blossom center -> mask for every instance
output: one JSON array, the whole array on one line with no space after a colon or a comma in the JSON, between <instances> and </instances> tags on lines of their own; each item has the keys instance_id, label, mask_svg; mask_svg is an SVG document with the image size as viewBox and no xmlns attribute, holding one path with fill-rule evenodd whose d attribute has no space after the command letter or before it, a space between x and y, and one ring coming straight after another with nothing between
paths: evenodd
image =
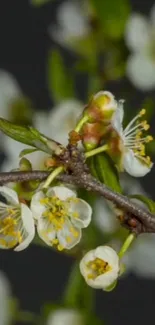
<instances>
[{"instance_id":1,"label":"blossom center","mask_svg":"<svg viewBox=\"0 0 155 325\"><path fill-rule=\"evenodd\" d=\"M72 218L79 218L79 213L75 211L70 213L69 208L70 202L78 200L77 198L72 197L64 201L60 200L57 196L53 196L51 197L46 197L40 200L40 203L46 206L46 210L44 211L42 215L43 217L46 221L46 227L45 236L46 236L53 231L57 232L56 233L55 238L51 240L52 244L57 246L58 250L63 250L64 248L62 245L61 246L57 237L57 233L65 227L68 221ZM65 238L65 239L69 244L72 240L72 236L76 238L79 235L76 229L72 223L69 223L69 225L68 229L69 233L66 233Z\"/></svg>"},{"instance_id":2,"label":"blossom center","mask_svg":"<svg viewBox=\"0 0 155 325\"><path fill-rule=\"evenodd\" d=\"M43 199L41 199L41 203L45 205L46 205L47 208L45 212L43 212L43 216L47 218L50 223L52 222L55 226L56 230L60 230L63 227L65 220L64 216L65 217L67 213L67 207L64 203L64 202L59 199L58 197L54 196L52 197L47 197Z\"/></svg>"},{"instance_id":3,"label":"blossom center","mask_svg":"<svg viewBox=\"0 0 155 325\"><path fill-rule=\"evenodd\" d=\"M87 275L88 279L93 279L93 280L97 278L99 276L106 273L107 272L111 270L111 266L105 261L99 258L95 258L93 261L88 262L87 266L89 269L90 273Z\"/></svg>"},{"instance_id":4,"label":"blossom center","mask_svg":"<svg viewBox=\"0 0 155 325\"><path fill-rule=\"evenodd\" d=\"M4 246L6 248L11 248L20 243L23 241L23 230L21 218L21 212L19 207L12 207L2 206L4 207L0 207L0 245Z\"/></svg>"},{"instance_id":5,"label":"blossom center","mask_svg":"<svg viewBox=\"0 0 155 325\"><path fill-rule=\"evenodd\" d=\"M123 139L126 149L132 149L136 157L140 159L149 166L152 164L149 156L146 156L145 147L146 143L148 143L154 139L151 135L146 135L144 132L148 130L150 126L147 122L146 120L141 120L141 117L146 113L146 109L142 109L127 126L124 130L123 133Z\"/></svg>"}]
</instances>

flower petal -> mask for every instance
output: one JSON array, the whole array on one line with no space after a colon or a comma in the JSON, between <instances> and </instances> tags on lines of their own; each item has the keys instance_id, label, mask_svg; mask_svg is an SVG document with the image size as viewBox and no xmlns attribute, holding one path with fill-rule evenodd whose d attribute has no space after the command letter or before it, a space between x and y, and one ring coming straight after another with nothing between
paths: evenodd
<instances>
[{"instance_id":1,"label":"flower petal","mask_svg":"<svg viewBox=\"0 0 155 325\"><path fill-rule=\"evenodd\" d=\"M119 267L116 269L117 268L110 270L110 271L99 276L94 280L93 287L97 289L100 288L104 290L105 289L111 285L118 277ZM87 279L87 283L89 284L90 279Z\"/></svg>"},{"instance_id":2,"label":"flower petal","mask_svg":"<svg viewBox=\"0 0 155 325\"><path fill-rule=\"evenodd\" d=\"M1 169L3 172L7 172L18 167L19 156L20 152L24 149L30 149L30 147L25 145L24 144L14 140L9 137L6 137L5 142L5 146L6 150L7 158L3 163Z\"/></svg>"},{"instance_id":3,"label":"flower petal","mask_svg":"<svg viewBox=\"0 0 155 325\"><path fill-rule=\"evenodd\" d=\"M107 105L105 102L104 105L104 109L107 110L111 109L115 110L117 107L117 101L116 101L114 96L111 92L107 91L102 91L102 90L100 91L93 96L93 100L97 102L97 101L99 98L108 97L108 100L109 98Z\"/></svg>"},{"instance_id":4,"label":"flower petal","mask_svg":"<svg viewBox=\"0 0 155 325\"><path fill-rule=\"evenodd\" d=\"M74 225L78 227L83 228L87 227L91 221L92 211L92 209L90 205L85 201L81 199L76 198L75 200L70 200L68 212L69 212L69 216L71 217L71 221ZM74 213L77 213L77 217L75 216L74 218Z\"/></svg>"},{"instance_id":5,"label":"flower petal","mask_svg":"<svg viewBox=\"0 0 155 325\"><path fill-rule=\"evenodd\" d=\"M142 50L149 44L151 35L151 26L150 26L148 21L147 20L143 15L134 13L136 14L132 14L127 22L125 33L125 39L126 43L130 50L134 51L138 51L140 52Z\"/></svg>"},{"instance_id":6,"label":"flower petal","mask_svg":"<svg viewBox=\"0 0 155 325\"><path fill-rule=\"evenodd\" d=\"M135 54L130 56L127 62L126 70L127 76L133 84L134 86L143 91L147 91L153 89L155 86L155 64L152 58L152 61L150 56L139 54Z\"/></svg>"},{"instance_id":7,"label":"flower petal","mask_svg":"<svg viewBox=\"0 0 155 325\"><path fill-rule=\"evenodd\" d=\"M46 208L42 203L41 205L40 200L44 198L45 196L43 192L41 191L39 191L35 193L32 198L31 203L31 209L33 217L33 218L38 219L42 216L43 212L47 209Z\"/></svg>"},{"instance_id":8,"label":"flower petal","mask_svg":"<svg viewBox=\"0 0 155 325\"><path fill-rule=\"evenodd\" d=\"M130 176L129 174L124 173L120 175L120 182L121 186L123 189L124 194L127 195L132 195L137 194L137 193L142 195L147 196L147 194L146 192L139 181L136 179Z\"/></svg>"},{"instance_id":9,"label":"flower petal","mask_svg":"<svg viewBox=\"0 0 155 325\"><path fill-rule=\"evenodd\" d=\"M133 248L129 253L129 268L136 274L143 277L153 279L155 278L155 252L154 248L155 244L155 234L143 234L142 236L138 237Z\"/></svg>"},{"instance_id":10,"label":"flower petal","mask_svg":"<svg viewBox=\"0 0 155 325\"><path fill-rule=\"evenodd\" d=\"M75 197L76 197L76 196L75 192L68 188L64 186L55 186L51 188L47 191L47 195L49 196L53 196L54 195L59 198L59 199L64 201L68 199L68 198Z\"/></svg>"},{"instance_id":11,"label":"flower petal","mask_svg":"<svg viewBox=\"0 0 155 325\"><path fill-rule=\"evenodd\" d=\"M67 145L68 141L68 135L70 131L74 128L80 115L82 114L83 106L82 102L73 99L69 99L62 102L53 109L50 111L48 122L49 120L49 127L51 132L50 137L63 144L63 145Z\"/></svg>"},{"instance_id":12,"label":"flower petal","mask_svg":"<svg viewBox=\"0 0 155 325\"><path fill-rule=\"evenodd\" d=\"M74 2L70 1L66 1L60 5L58 12L58 20L60 27L55 26L55 27L51 25L49 29L49 32L51 36L52 37L57 41L65 42L71 38L78 37L82 37L88 34L90 29L87 17L83 12L83 10L82 6L80 6L81 2L75 1ZM59 36L58 40L57 36Z\"/></svg>"},{"instance_id":13,"label":"flower petal","mask_svg":"<svg viewBox=\"0 0 155 325\"><path fill-rule=\"evenodd\" d=\"M118 107L114 113L111 121L112 127L121 135L123 134L122 121L123 121L124 113L123 105L124 101L122 100L121 99L118 103Z\"/></svg>"},{"instance_id":14,"label":"flower petal","mask_svg":"<svg viewBox=\"0 0 155 325\"><path fill-rule=\"evenodd\" d=\"M20 96L21 96L21 91L16 79L15 78L13 75L8 72L4 70L0 69L0 116L6 119L9 119L10 117L10 113L12 113L10 109L11 107L10 105L12 102L14 100Z\"/></svg>"},{"instance_id":15,"label":"flower petal","mask_svg":"<svg viewBox=\"0 0 155 325\"><path fill-rule=\"evenodd\" d=\"M19 251L23 250L28 247L28 246L32 241L35 235L35 230L34 221L32 216L32 212L31 211L26 204L21 204L21 214L23 225L23 227L27 234L24 240L13 250L18 251Z\"/></svg>"},{"instance_id":16,"label":"flower petal","mask_svg":"<svg viewBox=\"0 0 155 325\"><path fill-rule=\"evenodd\" d=\"M70 249L74 247L74 246L78 244L81 238L81 229L77 228L73 225L72 224L69 220L66 220L65 224L64 224L62 229L61 230L57 232L57 237L61 246L66 249Z\"/></svg>"},{"instance_id":17,"label":"flower petal","mask_svg":"<svg viewBox=\"0 0 155 325\"><path fill-rule=\"evenodd\" d=\"M112 268L117 268L118 270L119 259L117 253L116 254L115 250L108 246L100 246L96 248L95 253L95 257L98 258L102 259L103 260L109 264Z\"/></svg>"},{"instance_id":18,"label":"flower petal","mask_svg":"<svg viewBox=\"0 0 155 325\"><path fill-rule=\"evenodd\" d=\"M5 186L0 186L0 194L2 194L7 201L7 202L12 204L14 205L18 205L19 203L19 201L18 196L16 192L10 188Z\"/></svg>"},{"instance_id":19,"label":"flower petal","mask_svg":"<svg viewBox=\"0 0 155 325\"><path fill-rule=\"evenodd\" d=\"M52 242L56 237L56 232L52 224L53 223L49 224L44 218L40 218L38 221L37 227L37 231L40 238L49 246L53 246L53 242Z\"/></svg>"},{"instance_id":20,"label":"flower petal","mask_svg":"<svg viewBox=\"0 0 155 325\"><path fill-rule=\"evenodd\" d=\"M47 325L65 325L63 324L70 325L80 325L84 324L82 315L78 310L74 309L61 309L63 308L56 310L50 313L47 320Z\"/></svg>"},{"instance_id":21,"label":"flower petal","mask_svg":"<svg viewBox=\"0 0 155 325\"><path fill-rule=\"evenodd\" d=\"M137 177L142 177L146 175L146 174L150 172L152 166L150 167L149 167L145 164L139 159L137 158L132 150L127 150L124 155L123 160L124 169L125 169L127 173L128 173L132 176Z\"/></svg>"},{"instance_id":22,"label":"flower petal","mask_svg":"<svg viewBox=\"0 0 155 325\"><path fill-rule=\"evenodd\" d=\"M96 226L104 233L109 233L113 232L118 228L119 224L118 219L117 221L116 215L114 211L114 208L108 204L108 202L101 197L100 197L98 198L97 198L93 207L94 217L93 219Z\"/></svg>"}]
</instances>

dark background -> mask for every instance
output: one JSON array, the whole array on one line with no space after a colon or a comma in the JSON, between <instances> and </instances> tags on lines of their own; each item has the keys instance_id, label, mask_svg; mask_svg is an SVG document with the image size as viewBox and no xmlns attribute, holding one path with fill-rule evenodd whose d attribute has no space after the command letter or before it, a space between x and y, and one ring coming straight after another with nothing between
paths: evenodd
<instances>
[{"instance_id":1,"label":"dark background","mask_svg":"<svg viewBox=\"0 0 155 325\"><path fill-rule=\"evenodd\" d=\"M32 7L27 0L0 0L0 68L11 72L17 79L21 87L24 94L31 98L36 109L41 109L51 107L52 105L47 88L46 77L45 73L48 50L54 45L48 35L47 28L51 22L55 20L57 7L61 1L56 1L50 5L50 3L42 7ZM0 268L6 272L11 283L13 292L21 301L21 308L39 312L41 305L46 301L52 301L56 302L60 299L72 262L72 258L56 253L51 250L31 245L28 249L20 253L16 253L12 251L0 251ZM154 310L155 302L155 281L140 279L131 275L120 281L116 289L110 293L97 292L96 309L99 316L104 320L106 325L120 324L131 325L155 324ZM153 3L153 0L132 0L132 9L148 14ZM150 183L154 173L147 177L145 186L150 192ZM138 92L137 101L144 95ZM121 89L119 91L121 95Z\"/></svg>"}]
</instances>

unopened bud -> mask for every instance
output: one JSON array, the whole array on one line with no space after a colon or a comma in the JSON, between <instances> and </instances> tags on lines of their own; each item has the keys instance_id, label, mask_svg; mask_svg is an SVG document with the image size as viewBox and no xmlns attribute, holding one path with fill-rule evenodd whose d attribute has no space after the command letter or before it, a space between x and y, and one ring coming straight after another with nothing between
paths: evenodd
<instances>
[{"instance_id":1,"label":"unopened bud","mask_svg":"<svg viewBox=\"0 0 155 325\"><path fill-rule=\"evenodd\" d=\"M85 115L89 116L89 122L102 122L106 124L110 122L111 118L117 107L117 102L111 92L107 91L100 91L92 97L86 108L84 112Z\"/></svg>"},{"instance_id":2,"label":"unopened bud","mask_svg":"<svg viewBox=\"0 0 155 325\"><path fill-rule=\"evenodd\" d=\"M91 150L97 147L99 144L103 135L105 132L105 126L101 123L98 122L94 123L86 123L83 128L82 131L82 140L83 144L87 151Z\"/></svg>"},{"instance_id":3,"label":"unopened bud","mask_svg":"<svg viewBox=\"0 0 155 325\"><path fill-rule=\"evenodd\" d=\"M19 167L20 171L31 171L32 169L32 167L31 162L26 158L24 157L20 159L19 163Z\"/></svg>"}]
</instances>

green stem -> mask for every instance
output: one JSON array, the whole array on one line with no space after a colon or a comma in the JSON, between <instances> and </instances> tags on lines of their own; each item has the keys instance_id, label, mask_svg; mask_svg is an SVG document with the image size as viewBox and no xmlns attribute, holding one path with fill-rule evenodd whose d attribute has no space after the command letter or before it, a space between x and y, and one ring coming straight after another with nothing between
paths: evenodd
<instances>
[{"instance_id":1,"label":"green stem","mask_svg":"<svg viewBox=\"0 0 155 325\"><path fill-rule=\"evenodd\" d=\"M46 180L43 186L43 188L47 188L51 183L64 169L64 167L62 166L58 167L49 175L49 176Z\"/></svg>"},{"instance_id":2,"label":"green stem","mask_svg":"<svg viewBox=\"0 0 155 325\"><path fill-rule=\"evenodd\" d=\"M132 233L130 234L129 235L126 239L121 248L119 253L118 254L118 255L121 259L125 253L128 249L133 241L136 237L136 235Z\"/></svg>"},{"instance_id":3,"label":"green stem","mask_svg":"<svg viewBox=\"0 0 155 325\"><path fill-rule=\"evenodd\" d=\"M102 146L97 148L85 153L85 155L86 159L99 153L106 151L108 149L108 145L106 144Z\"/></svg>"},{"instance_id":4,"label":"green stem","mask_svg":"<svg viewBox=\"0 0 155 325\"><path fill-rule=\"evenodd\" d=\"M83 116L83 117L78 123L75 128L75 131L78 133L81 129L84 124L89 120L89 117L87 116Z\"/></svg>"}]
</instances>

